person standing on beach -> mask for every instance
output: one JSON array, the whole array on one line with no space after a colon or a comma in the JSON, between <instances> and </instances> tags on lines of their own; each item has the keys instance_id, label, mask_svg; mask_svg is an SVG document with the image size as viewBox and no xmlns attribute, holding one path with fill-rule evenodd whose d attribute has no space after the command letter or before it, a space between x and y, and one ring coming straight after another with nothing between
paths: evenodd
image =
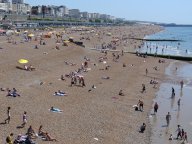
<instances>
[{"instance_id":1,"label":"person standing on beach","mask_svg":"<svg viewBox=\"0 0 192 144\"><path fill-rule=\"evenodd\" d=\"M146 77L148 74L148 69L146 67Z\"/></svg>"},{"instance_id":2,"label":"person standing on beach","mask_svg":"<svg viewBox=\"0 0 192 144\"><path fill-rule=\"evenodd\" d=\"M141 90L142 93L146 92L146 89L145 84L142 84L142 92Z\"/></svg>"},{"instance_id":3,"label":"person standing on beach","mask_svg":"<svg viewBox=\"0 0 192 144\"><path fill-rule=\"evenodd\" d=\"M156 114L158 109L158 105L156 101L154 107L154 114Z\"/></svg>"},{"instance_id":4,"label":"person standing on beach","mask_svg":"<svg viewBox=\"0 0 192 144\"><path fill-rule=\"evenodd\" d=\"M180 103L181 99L179 98L177 102L178 106L178 109L180 109Z\"/></svg>"},{"instance_id":5,"label":"person standing on beach","mask_svg":"<svg viewBox=\"0 0 192 144\"><path fill-rule=\"evenodd\" d=\"M184 80L181 80L180 85L181 85L181 89L183 89L184 82L182 81Z\"/></svg>"},{"instance_id":6,"label":"person standing on beach","mask_svg":"<svg viewBox=\"0 0 192 144\"><path fill-rule=\"evenodd\" d=\"M175 95L175 90L172 86L172 97L171 95L172 99Z\"/></svg>"},{"instance_id":7,"label":"person standing on beach","mask_svg":"<svg viewBox=\"0 0 192 144\"><path fill-rule=\"evenodd\" d=\"M166 118L167 125L168 127L171 119L171 117L170 112L168 112L168 115L167 113Z\"/></svg>"},{"instance_id":8,"label":"person standing on beach","mask_svg":"<svg viewBox=\"0 0 192 144\"><path fill-rule=\"evenodd\" d=\"M9 124L11 116L10 111L11 107L8 107L7 110L7 119L5 119L5 123L8 123Z\"/></svg>"},{"instance_id":9,"label":"person standing on beach","mask_svg":"<svg viewBox=\"0 0 192 144\"><path fill-rule=\"evenodd\" d=\"M22 127L26 127L25 126L27 122L27 112L25 111L24 110L23 119Z\"/></svg>"},{"instance_id":10,"label":"person standing on beach","mask_svg":"<svg viewBox=\"0 0 192 144\"><path fill-rule=\"evenodd\" d=\"M179 124L178 127L176 131L177 133L177 138L175 139L178 139L180 137L182 140L182 132Z\"/></svg>"},{"instance_id":11,"label":"person standing on beach","mask_svg":"<svg viewBox=\"0 0 192 144\"><path fill-rule=\"evenodd\" d=\"M144 105L143 101L139 100L138 104L137 104L140 111L142 112L143 110L143 105Z\"/></svg>"}]
</instances>

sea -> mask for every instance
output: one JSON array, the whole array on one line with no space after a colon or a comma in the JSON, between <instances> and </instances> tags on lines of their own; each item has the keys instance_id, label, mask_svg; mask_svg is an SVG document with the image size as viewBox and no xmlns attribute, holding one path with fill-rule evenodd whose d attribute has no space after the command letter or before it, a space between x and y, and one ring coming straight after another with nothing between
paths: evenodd
<instances>
[{"instance_id":1,"label":"sea","mask_svg":"<svg viewBox=\"0 0 192 144\"><path fill-rule=\"evenodd\" d=\"M166 68L165 75L167 80L163 81L160 86L158 91L155 96L154 103L157 102L159 106L158 112L155 116L153 110L149 113L150 124L152 125L151 144L181 144L181 143L185 144L189 143L192 144L192 84L192 62L182 62L174 61ZM158 33L150 35L145 38L154 39L165 39L182 40L178 42L146 42L140 50L142 52L162 54L168 55L172 55L192 57L192 27L164 27L164 30ZM177 127L179 124L183 130L187 132L188 138L188 142L183 142L183 140L177 139ZM169 126L167 126L165 117L168 112L170 112L171 118ZM175 90L175 97L171 98L172 88L176 89ZM182 80L184 81L184 86L182 89L179 82ZM178 100L181 99L180 106L178 106ZM169 140L170 135L172 135L174 139Z\"/></svg>"},{"instance_id":2,"label":"sea","mask_svg":"<svg viewBox=\"0 0 192 144\"><path fill-rule=\"evenodd\" d=\"M163 31L144 37L147 39L166 39L177 40L181 40L177 42L146 42L144 46L141 50L141 52L153 53L157 52L157 54L173 55L182 56L187 56L192 57L192 27L165 27Z\"/></svg>"}]
</instances>

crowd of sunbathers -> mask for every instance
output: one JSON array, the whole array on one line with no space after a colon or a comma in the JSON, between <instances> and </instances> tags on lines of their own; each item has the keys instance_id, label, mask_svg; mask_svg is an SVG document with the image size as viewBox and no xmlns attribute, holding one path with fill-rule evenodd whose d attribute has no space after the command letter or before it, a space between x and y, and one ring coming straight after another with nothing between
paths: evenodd
<instances>
[{"instance_id":1,"label":"crowd of sunbathers","mask_svg":"<svg viewBox=\"0 0 192 144\"><path fill-rule=\"evenodd\" d=\"M34 140L38 138L39 138L45 141L57 141L56 139L51 137L49 133L42 130L42 129L43 128L41 124L40 126L37 133L36 133L32 127L33 126L29 126L29 127L26 134L22 135L20 133L12 143L11 139L11 136L12 138L13 137L13 133L10 134L10 136L7 136L10 137L10 140L11 142L9 143L20 144L35 144L35 141ZM9 138L6 138L8 139L9 139Z\"/></svg>"}]
</instances>

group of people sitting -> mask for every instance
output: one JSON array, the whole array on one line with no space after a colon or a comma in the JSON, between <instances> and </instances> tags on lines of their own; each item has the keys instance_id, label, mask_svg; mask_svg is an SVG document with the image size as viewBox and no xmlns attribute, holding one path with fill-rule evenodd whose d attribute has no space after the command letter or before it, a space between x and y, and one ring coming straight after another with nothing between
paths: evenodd
<instances>
[{"instance_id":1,"label":"group of people sitting","mask_svg":"<svg viewBox=\"0 0 192 144\"><path fill-rule=\"evenodd\" d=\"M38 131L38 133L35 133L34 128L33 130L32 126L29 127L26 134L24 135L19 134L15 140L14 139L14 144L21 144L25 143L30 144L35 144L34 140L38 138L40 138L45 141L57 141L56 139L51 137L49 134L49 133L43 131L42 128L43 128L41 124Z\"/></svg>"},{"instance_id":2,"label":"group of people sitting","mask_svg":"<svg viewBox=\"0 0 192 144\"><path fill-rule=\"evenodd\" d=\"M155 80L150 80L150 84L158 84L158 81L154 79Z\"/></svg>"},{"instance_id":3,"label":"group of people sitting","mask_svg":"<svg viewBox=\"0 0 192 144\"><path fill-rule=\"evenodd\" d=\"M31 65L27 66L29 65L24 65L24 70L29 71L34 71L36 69Z\"/></svg>"},{"instance_id":4,"label":"group of people sitting","mask_svg":"<svg viewBox=\"0 0 192 144\"><path fill-rule=\"evenodd\" d=\"M19 94L18 94L16 89L15 88L11 89L13 90L7 89L8 94L7 92L7 96L9 96L16 97L21 95Z\"/></svg>"},{"instance_id":5,"label":"group of people sitting","mask_svg":"<svg viewBox=\"0 0 192 144\"><path fill-rule=\"evenodd\" d=\"M159 59L159 61L157 62L161 63L165 63L165 60L163 59Z\"/></svg>"}]
</instances>

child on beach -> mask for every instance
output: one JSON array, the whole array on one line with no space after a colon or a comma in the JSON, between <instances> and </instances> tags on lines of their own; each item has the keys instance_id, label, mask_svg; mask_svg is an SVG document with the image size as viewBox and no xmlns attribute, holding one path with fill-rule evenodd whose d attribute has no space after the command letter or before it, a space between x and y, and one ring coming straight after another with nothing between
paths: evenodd
<instances>
[{"instance_id":1,"label":"child on beach","mask_svg":"<svg viewBox=\"0 0 192 144\"><path fill-rule=\"evenodd\" d=\"M146 128L146 124L144 122L140 128L140 132L143 133L144 133L144 132Z\"/></svg>"}]
</instances>

